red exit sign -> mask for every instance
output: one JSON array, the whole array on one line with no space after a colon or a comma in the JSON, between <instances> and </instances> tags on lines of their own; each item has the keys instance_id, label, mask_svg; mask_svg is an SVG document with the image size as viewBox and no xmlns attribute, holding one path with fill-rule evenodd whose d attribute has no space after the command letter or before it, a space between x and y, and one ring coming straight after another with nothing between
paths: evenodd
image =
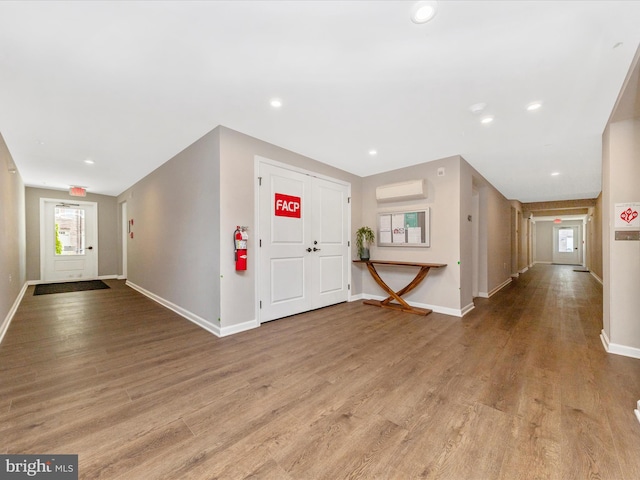
<instances>
[{"instance_id":1,"label":"red exit sign","mask_svg":"<svg viewBox=\"0 0 640 480\"><path fill-rule=\"evenodd\" d=\"M287 195L279 193L275 193L275 216L280 216L296 218L301 218L301 197Z\"/></svg>"},{"instance_id":2,"label":"red exit sign","mask_svg":"<svg viewBox=\"0 0 640 480\"><path fill-rule=\"evenodd\" d=\"M72 196L86 197L86 188L74 186L70 188L69 193Z\"/></svg>"}]
</instances>

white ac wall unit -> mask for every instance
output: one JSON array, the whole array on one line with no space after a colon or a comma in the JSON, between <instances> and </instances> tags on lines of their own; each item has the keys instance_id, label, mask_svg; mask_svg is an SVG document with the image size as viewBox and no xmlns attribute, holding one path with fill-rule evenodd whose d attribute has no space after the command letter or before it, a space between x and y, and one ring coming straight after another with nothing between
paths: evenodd
<instances>
[{"instance_id":1,"label":"white ac wall unit","mask_svg":"<svg viewBox=\"0 0 640 480\"><path fill-rule=\"evenodd\" d=\"M376 188L376 198L379 203L386 202L396 202L408 200L423 199L427 197L426 184L425 179L420 180L414 180L380 186Z\"/></svg>"}]
</instances>

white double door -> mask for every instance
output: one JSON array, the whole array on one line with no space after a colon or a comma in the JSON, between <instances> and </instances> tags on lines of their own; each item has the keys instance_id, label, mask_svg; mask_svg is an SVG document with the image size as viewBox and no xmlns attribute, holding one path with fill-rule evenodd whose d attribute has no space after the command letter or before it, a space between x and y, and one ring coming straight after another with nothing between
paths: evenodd
<instances>
[{"instance_id":1,"label":"white double door","mask_svg":"<svg viewBox=\"0 0 640 480\"><path fill-rule=\"evenodd\" d=\"M349 185L320 178L266 163L259 162L259 175L261 182L259 189L259 232L261 246L259 250L259 279L258 292L260 304L259 313L260 323L271 320L346 301L348 297L349 247Z\"/></svg>"}]
</instances>

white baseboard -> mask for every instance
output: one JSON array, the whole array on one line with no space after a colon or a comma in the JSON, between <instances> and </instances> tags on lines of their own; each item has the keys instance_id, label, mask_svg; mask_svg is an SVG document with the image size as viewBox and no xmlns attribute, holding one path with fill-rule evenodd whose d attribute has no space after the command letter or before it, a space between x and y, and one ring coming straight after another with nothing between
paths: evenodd
<instances>
[{"instance_id":1,"label":"white baseboard","mask_svg":"<svg viewBox=\"0 0 640 480\"><path fill-rule=\"evenodd\" d=\"M553 263L549 261L535 261L534 264L543 264L550 265Z\"/></svg>"},{"instance_id":2,"label":"white baseboard","mask_svg":"<svg viewBox=\"0 0 640 480\"><path fill-rule=\"evenodd\" d=\"M461 316L463 316L465 315L474 309L475 307L474 303L472 302L465 307L461 309Z\"/></svg>"},{"instance_id":3,"label":"white baseboard","mask_svg":"<svg viewBox=\"0 0 640 480\"><path fill-rule=\"evenodd\" d=\"M513 278L517 279L519 277L519 273L512 273L510 276Z\"/></svg>"},{"instance_id":4,"label":"white baseboard","mask_svg":"<svg viewBox=\"0 0 640 480\"><path fill-rule=\"evenodd\" d=\"M407 301L408 304L414 307L429 309L435 312L458 317L462 317L464 314L462 309L456 309L434 305L427 304L416 302ZM362 299L384 300L388 297L377 295L362 294L358 296ZM351 298L355 299L355 296Z\"/></svg>"},{"instance_id":5,"label":"white baseboard","mask_svg":"<svg viewBox=\"0 0 640 480\"><path fill-rule=\"evenodd\" d=\"M512 278L508 278L508 279L504 281L504 282L493 289L489 292L478 292L478 296L484 298L489 298L505 287L511 283L512 283Z\"/></svg>"},{"instance_id":6,"label":"white baseboard","mask_svg":"<svg viewBox=\"0 0 640 480\"><path fill-rule=\"evenodd\" d=\"M609 350L609 338L603 328L601 331L600 338L604 348L607 353Z\"/></svg>"},{"instance_id":7,"label":"white baseboard","mask_svg":"<svg viewBox=\"0 0 640 480\"><path fill-rule=\"evenodd\" d=\"M119 275L115 278L118 280L126 280L127 278L128 277L121 275Z\"/></svg>"},{"instance_id":8,"label":"white baseboard","mask_svg":"<svg viewBox=\"0 0 640 480\"><path fill-rule=\"evenodd\" d=\"M97 279L102 280L115 279L119 279L118 275L114 275L116 274L112 275L106 275L98 276Z\"/></svg>"},{"instance_id":9,"label":"white baseboard","mask_svg":"<svg viewBox=\"0 0 640 480\"><path fill-rule=\"evenodd\" d=\"M528 266L524 268L519 271L519 274L523 274L528 271L529 266L528 268Z\"/></svg>"},{"instance_id":10,"label":"white baseboard","mask_svg":"<svg viewBox=\"0 0 640 480\"><path fill-rule=\"evenodd\" d=\"M0 343L1 343L20 304L23 298L29 284L25 282L22 288L9 311L5 318L0 325Z\"/></svg>"},{"instance_id":11,"label":"white baseboard","mask_svg":"<svg viewBox=\"0 0 640 480\"><path fill-rule=\"evenodd\" d=\"M605 350L609 353L640 359L640 349L623 345L611 343L606 333L603 328L600 337L602 342Z\"/></svg>"},{"instance_id":12,"label":"white baseboard","mask_svg":"<svg viewBox=\"0 0 640 480\"><path fill-rule=\"evenodd\" d=\"M213 334L219 337L223 336L220 327L212 324L208 321L189 311L155 294L127 280L125 284L163 306L171 310L190 321Z\"/></svg>"},{"instance_id":13,"label":"white baseboard","mask_svg":"<svg viewBox=\"0 0 640 480\"><path fill-rule=\"evenodd\" d=\"M603 280L592 271L589 271L590 274L602 285L603 285Z\"/></svg>"},{"instance_id":14,"label":"white baseboard","mask_svg":"<svg viewBox=\"0 0 640 480\"><path fill-rule=\"evenodd\" d=\"M228 336L231 335L249 330L260 327L260 325L257 320L252 320L245 322L229 326L224 326L220 328L220 337Z\"/></svg>"},{"instance_id":15,"label":"white baseboard","mask_svg":"<svg viewBox=\"0 0 640 480\"><path fill-rule=\"evenodd\" d=\"M368 298L363 294L358 294L356 295L351 295L348 300L348 302L351 302L360 300L364 300Z\"/></svg>"}]
</instances>

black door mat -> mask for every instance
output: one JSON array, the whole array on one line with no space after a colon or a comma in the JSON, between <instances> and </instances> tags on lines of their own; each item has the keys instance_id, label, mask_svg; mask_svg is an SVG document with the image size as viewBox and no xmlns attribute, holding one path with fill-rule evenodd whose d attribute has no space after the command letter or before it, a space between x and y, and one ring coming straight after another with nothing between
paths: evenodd
<instances>
[{"instance_id":1,"label":"black door mat","mask_svg":"<svg viewBox=\"0 0 640 480\"><path fill-rule=\"evenodd\" d=\"M90 281L66 282L62 283L40 284L35 286L34 295L39 295L85 291L91 290L106 289L110 288L107 284L100 280L94 280Z\"/></svg>"}]
</instances>

